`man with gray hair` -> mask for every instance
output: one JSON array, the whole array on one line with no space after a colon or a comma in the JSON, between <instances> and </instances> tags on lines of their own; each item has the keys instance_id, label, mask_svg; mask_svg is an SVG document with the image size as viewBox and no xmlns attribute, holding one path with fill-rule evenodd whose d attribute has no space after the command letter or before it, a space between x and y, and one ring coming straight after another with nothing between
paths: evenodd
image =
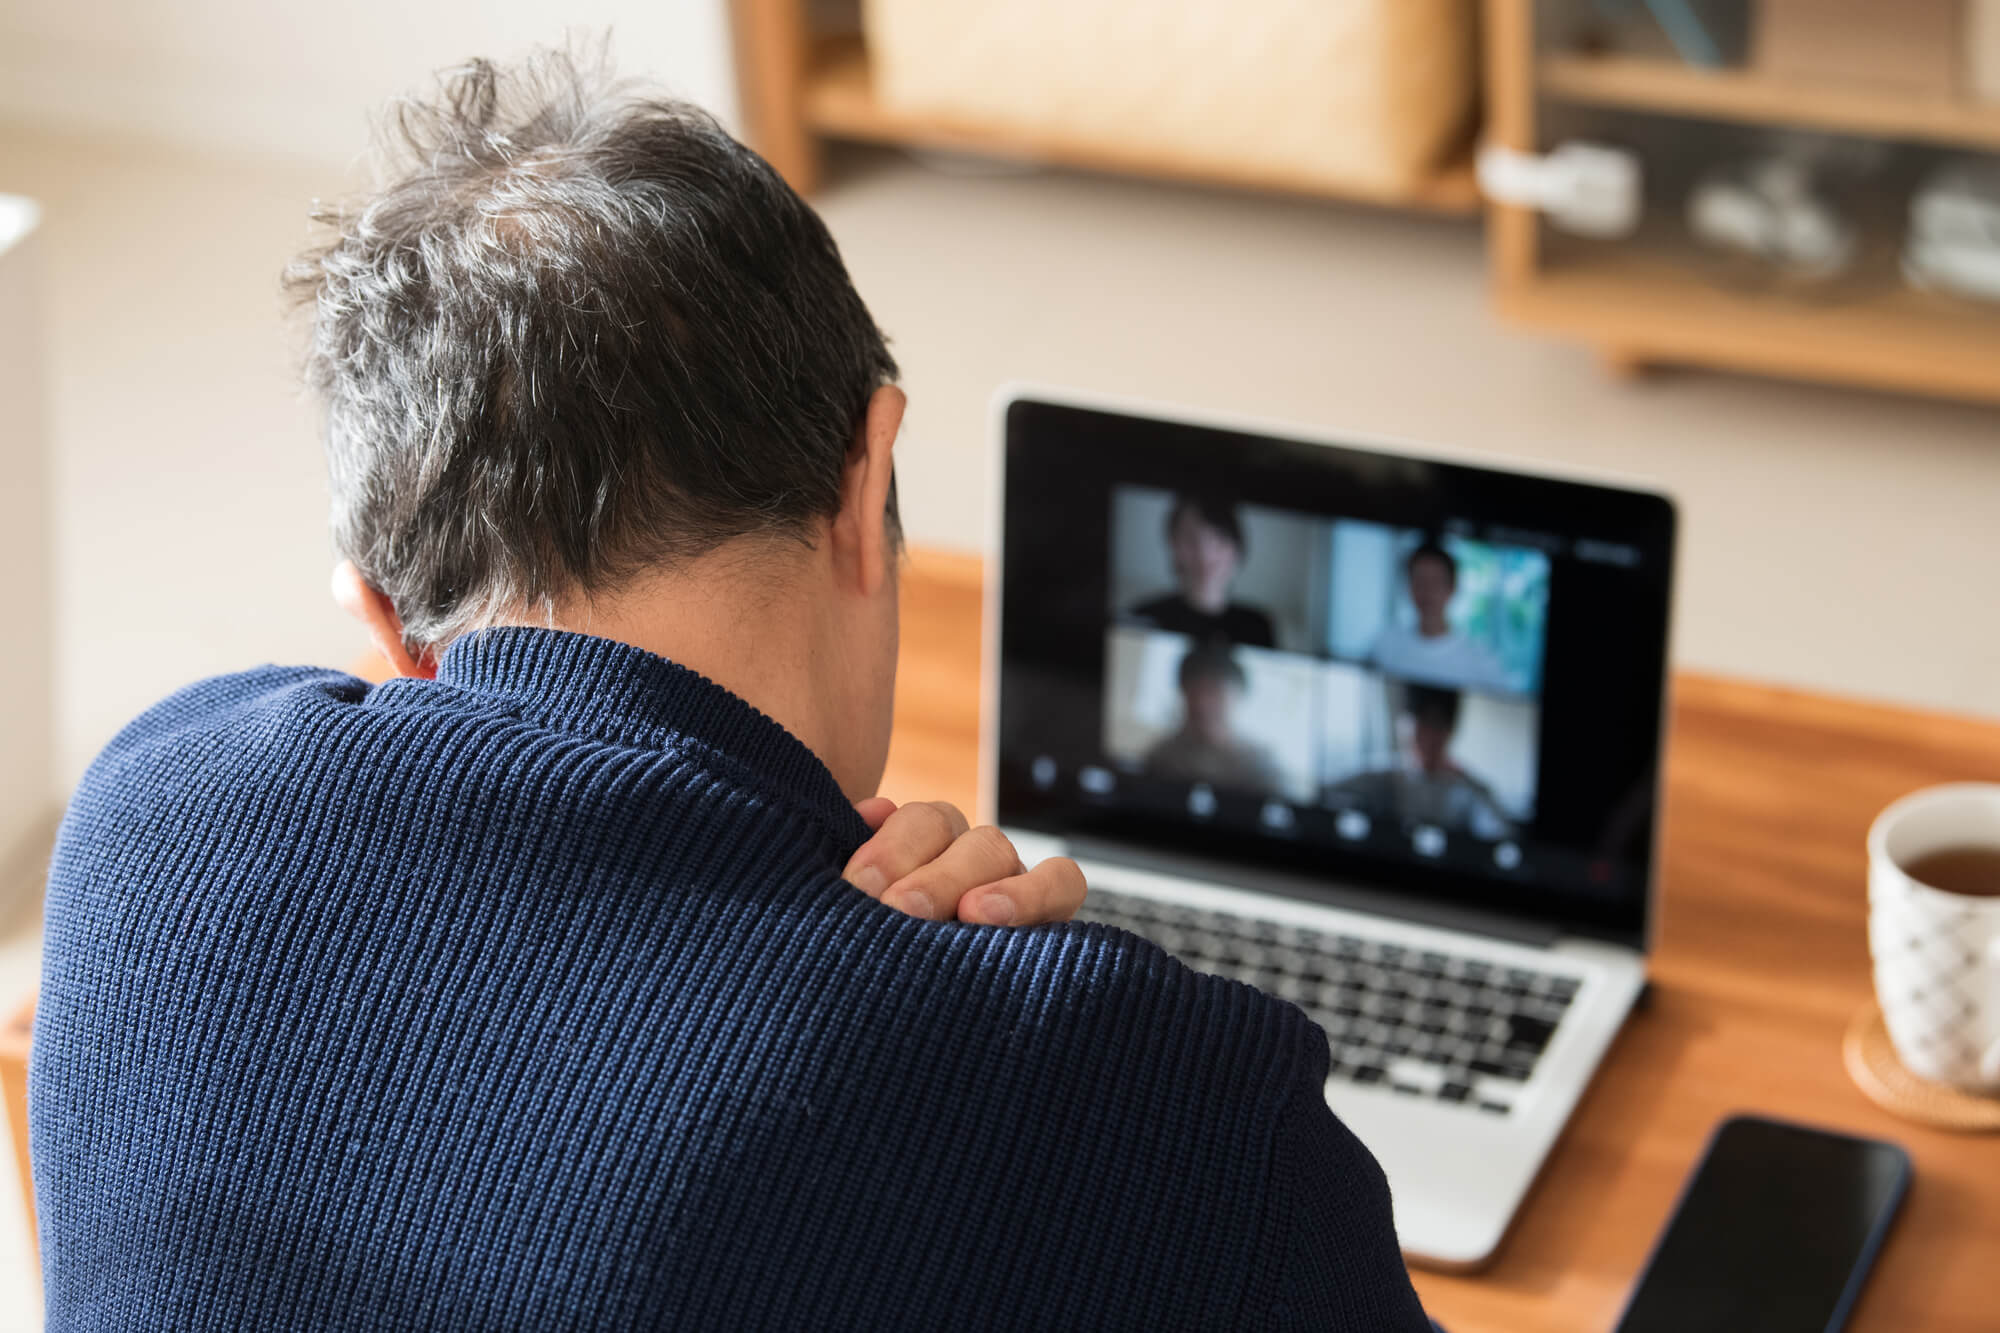
<instances>
[{"instance_id":1,"label":"man with gray hair","mask_svg":"<svg viewBox=\"0 0 2000 1333\"><path fill-rule=\"evenodd\" d=\"M69 808L54 862L30 1096L50 1330L1263 1327L1427 1329L1396 1245L1382 1172L1325 1106L1326 1041L1298 1010L1108 928L1067 924L1084 886L1067 860L1024 868L1005 838L944 806L880 801L897 645L896 368L822 224L764 163L687 105L633 96L551 55L510 74L476 62L394 116L405 159L288 277L313 314L308 378L324 404L341 598L398 675L379 687L330 670L266 667L189 686L133 721L93 764Z\"/></svg>"}]
</instances>

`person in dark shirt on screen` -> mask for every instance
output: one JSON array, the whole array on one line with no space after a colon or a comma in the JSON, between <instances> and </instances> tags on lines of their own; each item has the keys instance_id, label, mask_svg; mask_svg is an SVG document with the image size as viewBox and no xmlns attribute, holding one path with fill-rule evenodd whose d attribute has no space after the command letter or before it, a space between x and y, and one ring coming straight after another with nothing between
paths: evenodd
<instances>
[{"instance_id":1,"label":"person in dark shirt on screen","mask_svg":"<svg viewBox=\"0 0 2000 1333\"><path fill-rule=\"evenodd\" d=\"M1298 1009L1237 982L1193 972L1136 935L1068 921L1085 889L1073 862L1024 867L1007 837L939 805L881 800L897 654L900 532L892 459L905 402L887 346L820 219L771 169L702 113L544 57L515 72L476 62L388 118L406 141L373 195L325 215L327 234L289 274L312 318L307 377L324 407L339 595L396 675L379 686L327 669L265 666L189 685L132 721L88 769L65 816L49 879L44 967L30 1074L30 1131L49 1333L259 1330L636 1333L641 1330L1245 1328L1420 1333L1428 1327L1398 1249L1384 1173L1325 1103L1328 1042Z\"/></svg>"},{"instance_id":2,"label":"person in dark shirt on screen","mask_svg":"<svg viewBox=\"0 0 2000 1333\"><path fill-rule=\"evenodd\" d=\"M1179 590L1133 606L1130 616L1163 631L1185 635L1198 641L1217 639L1246 646L1269 648L1277 646L1272 619L1264 610L1231 599L1231 590L1247 553L1242 523L1233 503L1184 494L1177 499L1166 521L1165 536Z\"/></svg>"},{"instance_id":3,"label":"person in dark shirt on screen","mask_svg":"<svg viewBox=\"0 0 2000 1333\"><path fill-rule=\"evenodd\" d=\"M1514 835L1516 823L1487 783L1465 769L1450 753L1463 702L1459 691L1408 683L1402 688L1401 719L1404 725L1405 764L1394 769L1359 774L1330 785L1325 794L1331 804L1358 807L1405 820L1493 841Z\"/></svg>"},{"instance_id":4,"label":"person in dark shirt on screen","mask_svg":"<svg viewBox=\"0 0 2000 1333\"><path fill-rule=\"evenodd\" d=\"M1279 791L1284 779L1269 750L1240 734L1239 719L1248 684L1247 675L1226 644L1214 641L1194 647L1182 660L1176 674L1182 698L1182 724L1146 754L1143 768L1148 776L1176 781L1197 782L1263 794Z\"/></svg>"}]
</instances>

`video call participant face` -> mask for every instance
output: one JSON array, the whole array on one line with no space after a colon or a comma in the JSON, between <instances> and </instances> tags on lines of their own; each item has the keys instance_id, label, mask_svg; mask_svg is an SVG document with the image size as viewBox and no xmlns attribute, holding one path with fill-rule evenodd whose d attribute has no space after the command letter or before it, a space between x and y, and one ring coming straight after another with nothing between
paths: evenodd
<instances>
[{"instance_id":1,"label":"video call participant face","mask_svg":"<svg viewBox=\"0 0 2000 1333\"><path fill-rule=\"evenodd\" d=\"M1186 731L1206 744L1222 747L1235 743L1235 712L1246 690L1247 682L1241 666L1224 650L1198 647L1184 658L1179 669L1179 682L1183 697Z\"/></svg>"},{"instance_id":2,"label":"video call participant face","mask_svg":"<svg viewBox=\"0 0 2000 1333\"><path fill-rule=\"evenodd\" d=\"M1219 614L1228 607L1230 587L1244 559L1242 529L1233 508L1184 497L1176 504L1168 520L1167 537L1177 581L1188 602L1204 613Z\"/></svg>"},{"instance_id":3,"label":"video call participant face","mask_svg":"<svg viewBox=\"0 0 2000 1333\"><path fill-rule=\"evenodd\" d=\"M1459 714L1461 695L1456 691L1416 685L1406 686L1404 713L1410 719L1409 744L1412 755L1423 772L1434 775L1449 772L1455 768L1449 753Z\"/></svg>"},{"instance_id":4,"label":"video call participant face","mask_svg":"<svg viewBox=\"0 0 2000 1333\"><path fill-rule=\"evenodd\" d=\"M1457 566L1455 559L1439 545L1428 542L1411 553L1406 563L1406 577L1411 601L1418 612L1420 627L1424 633L1434 635L1446 632L1448 626L1444 614L1456 590Z\"/></svg>"}]
</instances>

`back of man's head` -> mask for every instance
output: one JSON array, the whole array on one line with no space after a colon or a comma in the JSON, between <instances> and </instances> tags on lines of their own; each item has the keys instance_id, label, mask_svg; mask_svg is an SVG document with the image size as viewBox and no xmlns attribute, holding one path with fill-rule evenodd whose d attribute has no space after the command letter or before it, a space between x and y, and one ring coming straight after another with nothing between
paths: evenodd
<instances>
[{"instance_id":1,"label":"back of man's head","mask_svg":"<svg viewBox=\"0 0 2000 1333\"><path fill-rule=\"evenodd\" d=\"M477 61L446 76L433 99L398 102L388 120L386 185L353 207L322 212L336 234L290 266L287 288L313 311L307 379L325 403L335 542L364 578L393 601L408 645L432 648L499 616L537 615L568 599L610 592L643 570L696 557L746 533L802 536L839 508L842 473L872 393L897 374L884 338L862 303L822 222L770 167L690 104L632 95L590 62L547 52L512 70Z\"/></svg>"}]
</instances>

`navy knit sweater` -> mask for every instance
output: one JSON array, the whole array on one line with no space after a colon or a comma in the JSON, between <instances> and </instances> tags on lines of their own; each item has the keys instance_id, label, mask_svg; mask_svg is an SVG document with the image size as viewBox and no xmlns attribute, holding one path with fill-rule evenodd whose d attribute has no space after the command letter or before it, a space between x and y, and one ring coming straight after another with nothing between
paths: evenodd
<instances>
[{"instance_id":1,"label":"navy knit sweater","mask_svg":"<svg viewBox=\"0 0 2000 1333\"><path fill-rule=\"evenodd\" d=\"M1089 924L1013 930L913 920L879 905L837 877L867 832L823 765L782 728L715 684L640 649L582 635L514 629L480 632L447 651L438 680L374 686L327 670L267 668L193 685L139 717L96 760L69 808L53 867L31 1089L32 1144L51 1330L430 1330L1197 1327L1428 1330L1398 1252L1382 1172L1323 1103L1326 1041L1298 1010L1238 983L1195 974L1138 938Z\"/></svg>"}]
</instances>

